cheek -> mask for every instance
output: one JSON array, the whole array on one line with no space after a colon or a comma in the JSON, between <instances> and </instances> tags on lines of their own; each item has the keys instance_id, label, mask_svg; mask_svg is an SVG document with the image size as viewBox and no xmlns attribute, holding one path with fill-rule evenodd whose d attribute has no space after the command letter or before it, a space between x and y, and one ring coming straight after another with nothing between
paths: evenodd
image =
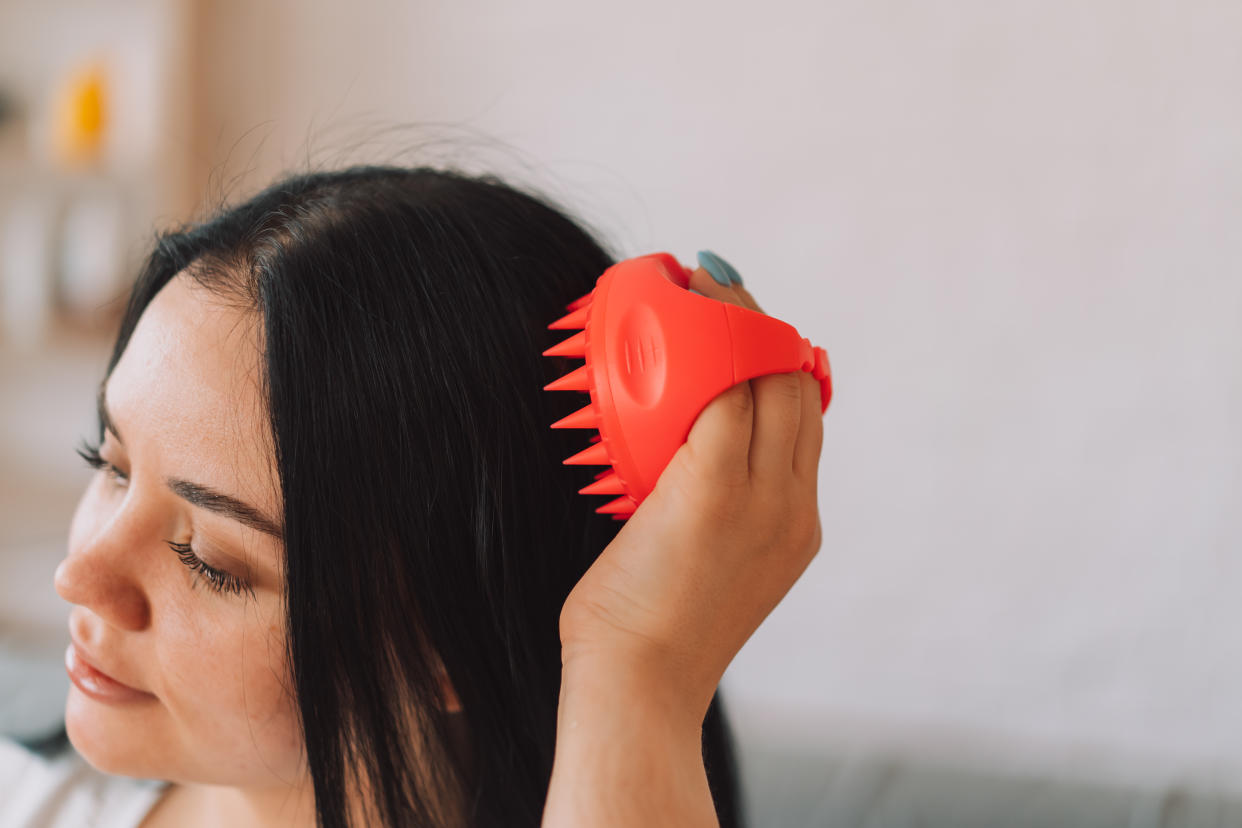
<instances>
[{"instance_id":1,"label":"cheek","mask_svg":"<svg viewBox=\"0 0 1242 828\"><path fill-rule=\"evenodd\" d=\"M256 624L249 629L239 657L243 666L242 707L248 730L265 750L265 757L274 762L288 759L288 753L301 753L302 741L297 719L296 700L292 694L292 677L285 650L284 630L282 625L268 622Z\"/></svg>"},{"instance_id":2,"label":"cheek","mask_svg":"<svg viewBox=\"0 0 1242 828\"><path fill-rule=\"evenodd\" d=\"M166 642L160 657L166 681L164 700L184 735L184 742L193 748L204 764L203 774L212 776L227 772L230 778L215 778L221 784L249 781L274 773L286 779L298 771L303 749L294 700L290 694L291 678L284 654L283 626L270 620L279 609L276 601L248 601L244 609L236 605L218 619L207 619L200 603L232 600L207 593L201 585L191 595L183 614L169 613L161 638ZM199 601L196 618L192 604Z\"/></svg>"}]
</instances>

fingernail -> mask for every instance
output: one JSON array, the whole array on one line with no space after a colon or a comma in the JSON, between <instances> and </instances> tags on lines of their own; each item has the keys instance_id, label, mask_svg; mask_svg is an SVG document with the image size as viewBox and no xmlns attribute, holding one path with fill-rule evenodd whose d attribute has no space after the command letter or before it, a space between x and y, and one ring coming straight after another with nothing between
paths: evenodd
<instances>
[{"instance_id":1,"label":"fingernail","mask_svg":"<svg viewBox=\"0 0 1242 828\"><path fill-rule=\"evenodd\" d=\"M715 279L723 285L734 284L743 285L742 278L736 269L721 257L709 250L699 252L698 257L700 265L707 269ZM722 281L722 276L729 281Z\"/></svg>"},{"instance_id":2,"label":"fingernail","mask_svg":"<svg viewBox=\"0 0 1242 828\"><path fill-rule=\"evenodd\" d=\"M703 268L721 285L728 287L732 285L729 277L727 264L715 254L708 250L702 250L697 253L698 264Z\"/></svg>"}]
</instances>

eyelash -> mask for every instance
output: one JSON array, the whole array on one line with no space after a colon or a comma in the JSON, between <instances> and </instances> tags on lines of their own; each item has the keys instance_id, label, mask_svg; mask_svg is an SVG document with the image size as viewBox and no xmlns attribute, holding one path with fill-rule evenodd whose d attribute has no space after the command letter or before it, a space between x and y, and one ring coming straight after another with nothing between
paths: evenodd
<instances>
[{"instance_id":1,"label":"eyelash","mask_svg":"<svg viewBox=\"0 0 1242 828\"><path fill-rule=\"evenodd\" d=\"M178 559L194 573L202 576L209 588L218 593L238 595L245 591L253 596L251 588L240 578L232 574L217 569L204 562L193 550L189 543L178 543L166 540L165 542L177 555ZM84 440L76 450L79 456L93 469L106 471L110 477L122 481L128 481L128 476L114 465L102 458L99 445L89 443Z\"/></svg>"},{"instance_id":2,"label":"eyelash","mask_svg":"<svg viewBox=\"0 0 1242 828\"><path fill-rule=\"evenodd\" d=\"M92 468L96 470L105 470L111 478L122 481L128 481L128 476L113 464L103 459L100 454L101 445L93 444L83 440L80 446L76 449L76 453Z\"/></svg>"},{"instance_id":3,"label":"eyelash","mask_svg":"<svg viewBox=\"0 0 1242 828\"><path fill-rule=\"evenodd\" d=\"M194 572L203 576L209 588L218 593L239 595L243 592L247 592L253 595L248 585L238 577L210 566L200 559L193 551L189 543L178 543L171 541L165 541L183 563Z\"/></svg>"}]
</instances>

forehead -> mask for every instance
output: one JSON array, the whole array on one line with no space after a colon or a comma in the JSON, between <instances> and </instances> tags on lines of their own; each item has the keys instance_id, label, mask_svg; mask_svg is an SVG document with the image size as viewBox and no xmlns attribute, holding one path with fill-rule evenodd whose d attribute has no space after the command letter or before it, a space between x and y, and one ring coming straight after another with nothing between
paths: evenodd
<instances>
[{"instance_id":1,"label":"forehead","mask_svg":"<svg viewBox=\"0 0 1242 828\"><path fill-rule=\"evenodd\" d=\"M158 466L161 476L177 476L234 493L262 507L272 508L275 475L271 444L260 384L262 366L261 333L258 314L234 308L184 274L173 277L145 309L121 357L107 381L106 402L133 461L150 460Z\"/></svg>"}]
</instances>

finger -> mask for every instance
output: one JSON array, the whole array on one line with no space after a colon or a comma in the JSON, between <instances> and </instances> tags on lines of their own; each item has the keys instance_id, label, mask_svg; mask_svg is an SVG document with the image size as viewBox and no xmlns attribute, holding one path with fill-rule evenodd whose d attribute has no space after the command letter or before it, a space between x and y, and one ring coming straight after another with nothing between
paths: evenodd
<instances>
[{"instance_id":1,"label":"finger","mask_svg":"<svg viewBox=\"0 0 1242 828\"><path fill-rule=\"evenodd\" d=\"M765 313L763 310L753 298L749 292L744 286L738 284L733 286L735 291L739 294L746 304L752 309L761 313Z\"/></svg>"},{"instance_id":2,"label":"finger","mask_svg":"<svg viewBox=\"0 0 1242 828\"><path fill-rule=\"evenodd\" d=\"M741 300L740 304L744 307L764 313L744 286L741 275L734 266L722 257L709 250L701 250L697 255L699 265L708 270L709 274L717 277L718 283L730 286Z\"/></svg>"},{"instance_id":3,"label":"finger","mask_svg":"<svg viewBox=\"0 0 1242 828\"><path fill-rule=\"evenodd\" d=\"M750 381L743 381L720 393L705 406L692 425L686 441L687 459L694 473L704 485L742 486L749 482L748 455L752 432L754 403Z\"/></svg>"},{"instance_id":4,"label":"finger","mask_svg":"<svg viewBox=\"0 0 1242 828\"><path fill-rule=\"evenodd\" d=\"M798 375L803 371L760 375L751 379L754 403L754 422L749 451L750 478L762 481L788 480L792 473L794 452L803 410L802 399L807 392Z\"/></svg>"},{"instance_id":5,"label":"finger","mask_svg":"<svg viewBox=\"0 0 1242 828\"><path fill-rule=\"evenodd\" d=\"M763 309L757 303L746 288L740 284L731 282L728 286L722 285L714 279L705 268L700 267L692 271L688 287L704 295L764 313Z\"/></svg>"},{"instance_id":6,"label":"finger","mask_svg":"<svg viewBox=\"0 0 1242 828\"><path fill-rule=\"evenodd\" d=\"M793 452L793 468L795 476L805 481L812 482L817 481L823 434L823 413L821 409L821 392L820 383L809 372L799 371L802 386L801 407L796 443Z\"/></svg>"},{"instance_id":7,"label":"finger","mask_svg":"<svg viewBox=\"0 0 1242 828\"><path fill-rule=\"evenodd\" d=\"M722 285L716 281L706 269L700 267L692 271L689 281L689 287L708 297L740 306L746 307L745 300L734 285Z\"/></svg>"}]
</instances>

